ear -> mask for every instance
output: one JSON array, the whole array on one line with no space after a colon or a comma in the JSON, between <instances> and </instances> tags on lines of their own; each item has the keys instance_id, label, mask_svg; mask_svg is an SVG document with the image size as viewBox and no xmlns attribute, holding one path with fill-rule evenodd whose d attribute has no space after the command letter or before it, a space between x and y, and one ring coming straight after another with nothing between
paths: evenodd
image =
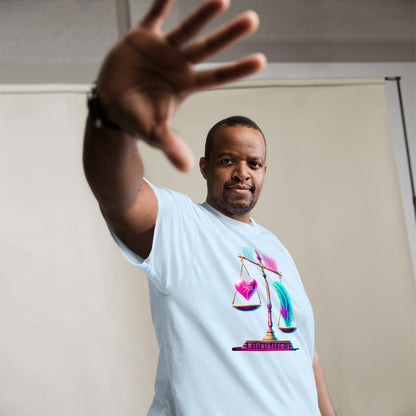
<instances>
[{"instance_id":1,"label":"ear","mask_svg":"<svg viewBox=\"0 0 416 416\"><path fill-rule=\"evenodd\" d=\"M206 159L203 157L201 157L199 163L201 173L205 180L206 178L207 180L207 175L208 163L207 159Z\"/></svg>"}]
</instances>

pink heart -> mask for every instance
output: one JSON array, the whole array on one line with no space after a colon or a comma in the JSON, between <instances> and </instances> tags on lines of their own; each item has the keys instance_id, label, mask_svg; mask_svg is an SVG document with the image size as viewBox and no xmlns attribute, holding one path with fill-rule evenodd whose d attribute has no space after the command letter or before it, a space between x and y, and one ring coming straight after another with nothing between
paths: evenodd
<instances>
[{"instance_id":1,"label":"pink heart","mask_svg":"<svg viewBox=\"0 0 416 416\"><path fill-rule=\"evenodd\" d=\"M237 291L248 301L252 296L255 292L257 288L257 283L255 279L251 278L250 278L246 281L241 278L240 278L235 281L234 285Z\"/></svg>"}]
</instances>

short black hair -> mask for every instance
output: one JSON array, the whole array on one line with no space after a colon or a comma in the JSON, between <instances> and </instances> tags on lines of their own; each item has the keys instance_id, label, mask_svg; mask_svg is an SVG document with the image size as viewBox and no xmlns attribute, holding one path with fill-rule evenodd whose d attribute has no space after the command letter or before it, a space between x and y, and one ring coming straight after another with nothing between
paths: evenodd
<instances>
[{"instance_id":1,"label":"short black hair","mask_svg":"<svg viewBox=\"0 0 416 416\"><path fill-rule=\"evenodd\" d=\"M234 115L236 116L231 116L226 118L219 121L214 125L212 126L207 135L205 145L205 154L204 156L207 161L210 156L212 151L213 141L215 134L220 127L225 126L230 127L239 125L249 127L259 131L262 135L266 147L266 140L264 135L262 131L259 127L254 121L247 117L238 115Z\"/></svg>"}]
</instances>

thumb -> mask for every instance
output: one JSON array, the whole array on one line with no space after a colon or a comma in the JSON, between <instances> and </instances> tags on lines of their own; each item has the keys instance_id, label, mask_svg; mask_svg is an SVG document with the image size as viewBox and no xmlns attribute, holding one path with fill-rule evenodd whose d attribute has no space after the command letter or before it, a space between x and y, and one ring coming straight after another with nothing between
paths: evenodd
<instances>
[{"instance_id":1,"label":"thumb","mask_svg":"<svg viewBox=\"0 0 416 416\"><path fill-rule=\"evenodd\" d=\"M156 133L158 146L165 154L174 166L180 170L186 172L192 169L194 165L194 157L192 152L188 145L183 140L180 136L173 131L171 129L165 122Z\"/></svg>"}]
</instances>

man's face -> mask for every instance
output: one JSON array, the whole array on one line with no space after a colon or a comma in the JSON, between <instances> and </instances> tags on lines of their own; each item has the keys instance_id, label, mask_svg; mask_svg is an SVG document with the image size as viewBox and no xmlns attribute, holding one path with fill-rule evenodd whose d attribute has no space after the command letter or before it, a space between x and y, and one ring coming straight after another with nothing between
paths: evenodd
<instances>
[{"instance_id":1,"label":"man's face","mask_svg":"<svg viewBox=\"0 0 416 416\"><path fill-rule=\"evenodd\" d=\"M266 170L265 159L266 149L262 133L251 127L237 125L232 127L222 126L217 130L213 139L212 151L208 160L201 158L200 163L200 169L207 182L207 202L213 207L222 213L237 220L249 223L250 212L254 207L260 195Z\"/></svg>"}]
</instances>

